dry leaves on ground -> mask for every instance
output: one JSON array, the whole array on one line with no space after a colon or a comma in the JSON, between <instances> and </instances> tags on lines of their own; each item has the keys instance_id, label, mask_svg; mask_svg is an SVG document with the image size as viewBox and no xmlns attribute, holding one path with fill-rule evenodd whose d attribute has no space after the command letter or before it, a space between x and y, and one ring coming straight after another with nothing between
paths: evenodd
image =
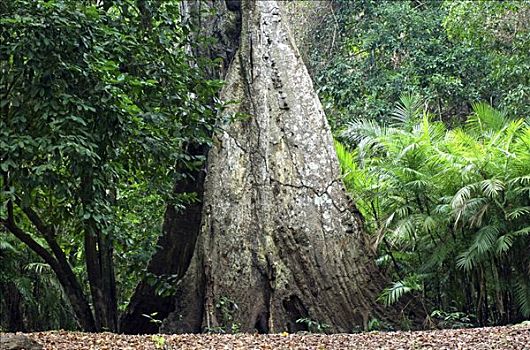
<instances>
[{"instance_id":1,"label":"dry leaves on ground","mask_svg":"<svg viewBox=\"0 0 530 350\"><path fill-rule=\"evenodd\" d=\"M74 349L101 350L120 349L127 350L140 349L181 350L204 349L313 349L317 350L332 349L434 349L438 350L449 349L530 349L530 325L518 326L449 330L406 332L371 332L356 334L343 334L327 335L307 334L303 335L295 334L254 335L250 334L223 335L197 334L175 335L145 335L139 336L104 333L92 334L76 332L56 331L25 334L43 345L44 349L52 349L67 350ZM8 335L4 333L0 337Z\"/></svg>"}]
</instances>

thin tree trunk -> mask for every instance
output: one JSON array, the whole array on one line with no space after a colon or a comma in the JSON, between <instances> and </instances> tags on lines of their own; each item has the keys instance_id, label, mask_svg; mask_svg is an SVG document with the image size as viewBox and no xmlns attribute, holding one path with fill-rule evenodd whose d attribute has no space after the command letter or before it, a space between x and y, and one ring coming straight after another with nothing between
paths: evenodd
<instances>
[{"instance_id":1,"label":"thin tree trunk","mask_svg":"<svg viewBox=\"0 0 530 350\"><path fill-rule=\"evenodd\" d=\"M85 259L89 284L94 311L96 331L109 331L113 332L118 330L117 301L112 252L112 245L110 233L102 232L93 218L89 218L84 223L84 241ZM82 196L82 202L85 209L90 208L93 201L93 194L87 189ZM90 175L87 175L83 180L82 188L89 189L93 187Z\"/></svg>"},{"instance_id":2,"label":"thin tree trunk","mask_svg":"<svg viewBox=\"0 0 530 350\"><path fill-rule=\"evenodd\" d=\"M243 15L240 48L229 70L221 96L224 101L240 101L225 111L226 118L237 117L219 133L209 154L202 225L194 255L187 273L177 286L176 307L161 328L165 332L199 332L209 328L224 327L226 331L233 327L242 331L277 332L286 330L291 332L308 328L296 320L308 318L330 326L329 331L350 332L355 329L366 329L370 318L397 322L396 312L384 309L374 301L384 284L384 279L377 269L363 232L360 214L346 194L342 184L330 129L306 69L291 38L277 1L248 1L243 3Z\"/></svg>"},{"instance_id":3,"label":"thin tree trunk","mask_svg":"<svg viewBox=\"0 0 530 350\"><path fill-rule=\"evenodd\" d=\"M19 290L13 282L9 281L5 285L0 291L1 292L6 294L2 294L3 300L6 306L6 313L5 318L7 318L7 331L12 332L22 332L26 331L24 320L22 312L22 297Z\"/></svg>"},{"instance_id":4,"label":"thin tree trunk","mask_svg":"<svg viewBox=\"0 0 530 350\"><path fill-rule=\"evenodd\" d=\"M96 327L97 331L117 331L117 304L112 255L112 250L107 237L100 232L94 233L89 231L85 233L85 257L88 277L92 298L94 310Z\"/></svg>"},{"instance_id":5,"label":"thin tree trunk","mask_svg":"<svg viewBox=\"0 0 530 350\"><path fill-rule=\"evenodd\" d=\"M11 216L2 224L12 233L45 261L51 267L60 283L71 305L77 320L81 328L85 331L91 332L96 331L96 326L94 320L93 315L85 295L70 266L63 256L57 257L52 256L49 252L29 235L17 226ZM49 243L53 241L48 238Z\"/></svg>"}]
</instances>

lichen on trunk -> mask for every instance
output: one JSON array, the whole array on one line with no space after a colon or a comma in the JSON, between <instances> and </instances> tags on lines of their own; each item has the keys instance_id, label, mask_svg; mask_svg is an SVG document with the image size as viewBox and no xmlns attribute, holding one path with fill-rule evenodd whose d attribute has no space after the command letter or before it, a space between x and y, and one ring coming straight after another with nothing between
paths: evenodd
<instances>
[{"instance_id":1,"label":"lichen on trunk","mask_svg":"<svg viewBox=\"0 0 530 350\"><path fill-rule=\"evenodd\" d=\"M291 37L280 7L276 1L244 1L242 5L242 27L239 50L229 69L221 96L224 101L236 101L222 111L227 122L217 134L209 154L201 229L190 267L178 286L175 311L165 320L161 330L165 332L197 332L220 327L248 332L274 332L303 330L305 326L295 321L304 317L330 326L329 331L350 332L358 327L365 328L370 318L386 319L385 313L374 300L383 283L363 234L361 217L343 187L330 129L306 68Z\"/></svg>"}]
</instances>

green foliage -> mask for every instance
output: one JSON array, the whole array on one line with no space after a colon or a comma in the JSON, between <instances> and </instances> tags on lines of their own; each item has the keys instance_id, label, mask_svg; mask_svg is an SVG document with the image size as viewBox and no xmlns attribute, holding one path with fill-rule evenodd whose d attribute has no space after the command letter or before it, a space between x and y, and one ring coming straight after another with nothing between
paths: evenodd
<instances>
[{"instance_id":1,"label":"green foliage","mask_svg":"<svg viewBox=\"0 0 530 350\"><path fill-rule=\"evenodd\" d=\"M208 330L208 332L213 333L228 333L232 334L240 332L241 325L236 321L235 316L239 308L237 304L232 300L225 296L223 296L216 302L215 307L220 317L221 326Z\"/></svg>"},{"instance_id":2,"label":"green foliage","mask_svg":"<svg viewBox=\"0 0 530 350\"><path fill-rule=\"evenodd\" d=\"M381 323L378 319L374 318L372 318L368 323L368 331L377 331L381 329Z\"/></svg>"},{"instance_id":3,"label":"green foliage","mask_svg":"<svg viewBox=\"0 0 530 350\"><path fill-rule=\"evenodd\" d=\"M469 328L475 325L473 321L474 317L472 315L468 315L462 312L447 312L440 310L433 310L430 316L438 321L438 325L442 328L451 328L455 329L460 328Z\"/></svg>"},{"instance_id":4,"label":"green foliage","mask_svg":"<svg viewBox=\"0 0 530 350\"><path fill-rule=\"evenodd\" d=\"M193 60L189 53L188 26L180 21L179 2L138 2L130 0L113 1L107 6L97 6L88 1L14 0L0 3L0 188L0 220L14 219L21 228L46 249L50 248L43 236L22 212L30 207L49 227L54 227L54 237L80 280L86 279L83 234L97 234L111 242L117 264L116 275L121 308L125 305L155 247L165 205L183 206L197 199L191 192L176 196L171 192L174 182L203 164L204 156L191 156L189 145L208 145L216 116L214 97L221 82L205 79L203 72L207 61L190 64ZM9 214L11 204L15 209Z\"/></svg>"},{"instance_id":5,"label":"green foliage","mask_svg":"<svg viewBox=\"0 0 530 350\"><path fill-rule=\"evenodd\" d=\"M479 103L473 105L473 112L461 128L449 129L422 109L416 98L405 96L394 112L394 124L384 127L371 122L355 120L349 123L342 136L354 149L349 153L344 145L337 144L337 152L344 172L344 182L357 200L359 210L367 220L367 225L380 249L379 265L391 269L399 280L383 292L380 298L387 305L395 302L406 293L421 291L440 311L456 306L459 310L473 310L481 324L515 320L529 315L529 258L525 251L530 241L530 230L528 224L530 217L530 125L523 119L510 119L503 113L485 104Z\"/></svg>"},{"instance_id":6,"label":"green foliage","mask_svg":"<svg viewBox=\"0 0 530 350\"><path fill-rule=\"evenodd\" d=\"M142 314L142 316L147 318L148 320L149 318L149 322L153 323L160 326L163 322L163 321L156 318L155 318L158 314L158 312L153 312L155 313L147 314Z\"/></svg>"},{"instance_id":7,"label":"green foliage","mask_svg":"<svg viewBox=\"0 0 530 350\"><path fill-rule=\"evenodd\" d=\"M0 316L0 329L11 331L9 321L5 316L14 310L18 311L25 323L18 325L18 330L33 329L49 329L47 328L72 330L76 327L69 304L63 301L64 296L61 287L47 264L41 263L35 255L25 249L24 245L0 230Z\"/></svg>"},{"instance_id":8,"label":"green foliage","mask_svg":"<svg viewBox=\"0 0 530 350\"><path fill-rule=\"evenodd\" d=\"M152 335L151 340L152 340L154 344L156 349L165 349L167 348L166 344L166 340L163 336L157 335Z\"/></svg>"},{"instance_id":9,"label":"green foliage","mask_svg":"<svg viewBox=\"0 0 530 350\"><path fill-rule=\"evenodd\" d=\"M470 105L478 101L488 101L497 108L505 110L510 117L522 117L530 114L530 69L530 28L529 24L530 5L529 1L389 1L364 0L360 1L337 1L337 20L340 25L340 36L322 27L322 35L337 36L337 49L329 55L314 53L310 65L317 66L315 79L319 94L335 129L341 129L347 122L355 119L389 121L395 104L404 93L422 95L429 104L429 111L440 119L452 124L461 121L470 111Z\"/></svg>"},{"instance_id":10,"label":"green foliage","mask_svg":"<svg viewBox=\"0 0 530 350\"><path fill-rule=\"evenodd\" d=\"M379 300L383 302L387 306L394 304L405 294L410 293L414 291L422 291L422 285L420 284L418 276L414 275L410 275L404 280L395 282L391 287L387 288L383 291L379 297Z\"/></svg>"},{"instance_id":11,"label":"green foliage","mask_svg":"<svg viewBox=\"0 0 530 350\"><path fill-rule=\"evenodd\" d=\"M158 349L165 349L166 347L166 338L156 334L151 335L151 339L155 345L155 348Z\"/></svg>"},{"instance_id":12,"label":"green foliage","mask_svg":"<svg viewBox=\"0 0 530 350\"><path fill-rule=\"evenodd\" d=\"M307 328L308 331L312 333L325 333L329 330L330 326L331 325L307 318L301 318L296 320L296 323L304 324Z\"/></svg>"},{"instance_id":13,"label":"green foliage","mask_svg":"<svg viewBox=\"0 0 530 350\"><path fill-rule=\"evenodd\" d=\"M530 2L526 0L519 0L515 1L501 1L460 2L446 1L443 7L447 10L447 14L443 21L443 25L452 43L461 43L483 53L489 62L486 82L491 101L499 108L506 110L509 115L521 117L530 115L529 103L530 95L529 81L530 55Z\"/></svg>"}]
</instances>

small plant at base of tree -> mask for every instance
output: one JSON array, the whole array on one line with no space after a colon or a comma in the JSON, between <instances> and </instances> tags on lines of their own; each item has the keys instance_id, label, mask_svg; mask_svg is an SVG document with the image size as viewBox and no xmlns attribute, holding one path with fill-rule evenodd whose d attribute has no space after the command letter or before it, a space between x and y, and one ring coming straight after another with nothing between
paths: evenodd
<instances>
[{"instance_id":1,"label":"small plant at base of tree","mask_svg":"<svg viewBox=\"0 0 530 350\"><path fill-rule=\"evenodd\" d=\"M477 318L473 315L470 315L463 312L456 311L452 312L448 312L441 310L434 310L430 316L438 320L438 325L442 328L451 328L455 329L460 328L470 328L476 325L474 321Z\"/></svg>"},{"instance_id":2,"label":"small plant at base of tree","mask_svg":"<svg viewBox=\"0 0 530 350\"><path fill-rule=\"evenodd\" d=\"M222 334L227 333L234 334L240 332L241 326L238 322L235 322L234 314L239 308L237 304L232 300L226 296L222 296L216 303L215 306L221 317L221 321L222 325L218 326L208 327L204 330L208 333Z\"/></svg>"},{"instance_id":3,"label":"small plant at base of tree","mask_svg":"<svg viewBox=\"0 0 530 350\"><path fill-rule=\"evenodd\" d=\"M157 335L152 335L151 339L155 345L155 348L158 349L167 349L166 340L163 336Z\"/></svg>"},{"instance_id":4,"label":"small plant at base of tree","mask_svg":"<svg viewBox=\"0 0 530 350\"><path fill-rule=\"evenodd\" d=\"M155 316L157 316L158 312L153 312L155 313L147 314L143 314L141 315L147 318L148 318L150 323L153 323L159 326L162 324L162 320L156 319Z\"/></svg>"},{"instance_id":5,"label":"small plant at base of tree","mask_svg":"<svg viewBox=\"0 0 530 350\"><path fill-rule=\"evenodd\" d=\"M296 324L297 323L306 325L307 329L310 333L326 333L329 329L331 326L325 323L322 323L318 321L310 319L311 318L301 318L296 320Z\"/></svg>"}]
</instances>

